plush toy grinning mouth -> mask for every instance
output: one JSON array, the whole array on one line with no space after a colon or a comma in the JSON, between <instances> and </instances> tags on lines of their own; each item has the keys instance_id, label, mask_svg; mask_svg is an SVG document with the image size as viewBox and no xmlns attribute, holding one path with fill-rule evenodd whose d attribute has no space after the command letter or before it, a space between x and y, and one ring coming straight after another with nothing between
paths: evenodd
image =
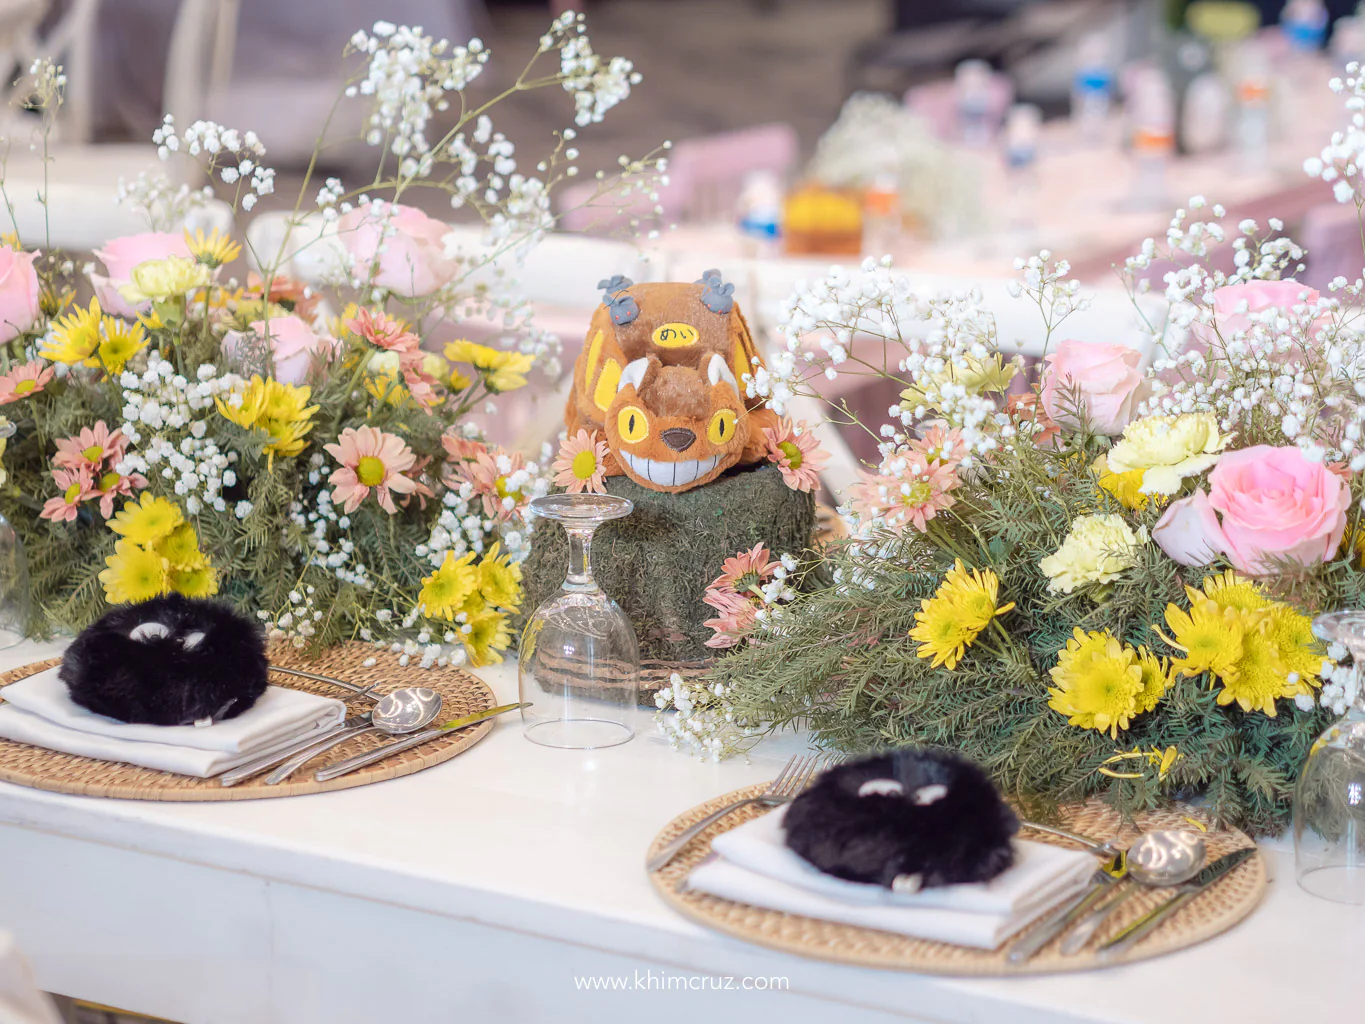
<instances>
[{"instance_id":1,"label":"plush toy grinning mouth","mask_svg":"<svg viewBox=\"0 0 1365 1024\"><path fill-rule=\"evenodd\" d=\"M651 483L662 486L681 486L689 484L713 471L719 463L720 456L716 455L700 460L688 460L673 462L662 462L635 456L622 450L621 455L632 472Z\"/></svg>"}]
</instances>

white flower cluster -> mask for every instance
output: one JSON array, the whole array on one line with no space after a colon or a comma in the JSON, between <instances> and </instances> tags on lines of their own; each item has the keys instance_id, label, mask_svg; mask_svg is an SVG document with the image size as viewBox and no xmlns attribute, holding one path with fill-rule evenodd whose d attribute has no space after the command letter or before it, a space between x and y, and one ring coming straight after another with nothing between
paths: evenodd
<instances>
[{"instance_id":1,"label":"white flower cluster","mask_svg":"<svg viewBox=\"0 0 1365 1024\"><path fill-rule=\"evenodd\" d=\"M688 685L678 673L672 673L669 684L656 692L655 701L658 710L653 718L672 748L698 754L705 760L719 762L752 746L757 730L737 723L727 697L729 690L721 683Z\"/></svg>"},{"instance_id":2,"label":"white flower cluster","mask_svg":"<svg viewBox=\"0 0 1365 1024\"><path fill-rule=\"evenodd\" d=\"M152 132L161 160L167 160L172 153L183 152L194 158L204 158L210 176L216 171L224 184L237 185L242 209L249 211L254 207L259 197L273 193L275 171L260 164L267 151L254 131L241 132L210 121L196 120L181 134L177 133L172 114L166 114L162 125ZM240 195L243 188L247 188L246 195Z\"/></svg>"},{"instance_id":3,"label":"white flower cluster","mask_svg":"<svg viewBox=\"0 0 1365 1024\"><path fill-rule=\"evenodd\" d=\"M1334 643L1329 646L1320 674L1324 683L1318 697L1322 707L1330 709L1334 714L1343 715L1355 701L1362 685L1361 666L1341 663L1347 656L1346 648L1341 643ZM1311 695L1298 695L1295 699L1300 710L1311 711L1315 700Z\"/></svg>"},{"instance_id":4,"label":"white flower cluster","mask_svg":"<svg viewBox=\"0 0 1365 1024\"><path fill-rule=\"evenodd\" d=\"M131 184L120 176L116 201L143 215L154 232L178 231L193 214L204 208L213 197L213 188L207 185L195 190L185 184L173 185L166 175L142 171Z\"/></svg>"},{"instance_id":5,"label":"white flower cluster","mask_svg":"<svg viewBox=\"0 0 1365 1024\"><path fill-rule=\"evenodd\" d=\"M401 160L400 173L407 177L429 173L432 164L426 130L433 113L450 108L446 93L461 91L480 74L490 55L479 38L451 50L448 40L435 40L418 27L402 26L379 20L370 32L359 31L351 38L351 48L369 56L365 75L358 85L348 87L347 96L361 95L375 98L366 139L371 146L384 145Z\"/></svg>"},{"instance_id":6,"label":"white flower cluster","mask_svg":"<svg viewBox=\"0 0 1365 1024\"><path fill-rule=\"evenodd\" d=\"M210 434L208 414L215 415L215 397L230 394L242 381L232 372L220 376L212 364L201 364L194 382L177 373L172 363L153 350L149 355L146 370L139 374L126 369L118 378L124 404L121 429L133 446L114 469L121 474L141 473L149 478L159 473L184 500L186 512L195 516L207 507L226 512L227 504L221 493L237 481L233 467L239 454L222 448Z\"/></svg>"},{"instance_id":7,"label":"white flower cluster","mask_svg":"<svg viewBox=\"0 0 1365 1024\"><path fill-rule=\"evenodd\" d=\"M602 121L606 111L628 98L631 88L642 80L631 61L619 56L605 60L594 52L585 32L584 14L567 11L556 20L549 34L541 39L541 50L551 49L563 38L560 53L563 88L573 96L576 110L575 121L580 126Z\"/></svg>"},{"instance_id":8,"label":"white flower cluster","mask_svg":"<svg viewBox=\"0 0 1365 1024\"><path fill-rule=\"evenodd\" d=\"M317 489L312 508L299 501L292 503L289 512L290 520L302 529L311 551L309 564L320 566L343 582L367 589L373 586L366 565L355 557L355 544L349 537L350 519L335 507L327 482L332 470L321 453L315 452L309 456L308 484Z\"/></svg>"},{"instance_id":9,"label":"white flower cluster","mask_svg":"<svg viewBox=\"0 0 1365 1024\"><path fill-rule=\"evenodd\" d=\"M1334 92L1345 95L1345 108L1350 117L1349 126L1344 130L1335 132L1319 156L1307 159L1304 163L1304 171L1311 176L1332 184L1335 198L1341 203L1354 202L1359 208L1365 201L1365 191L1362 187L1361 171L1365 164L1362 160L1365 155L1365 80L1359 63L1353 61L1346 65L1347 78L1333 78L1328 85Z\"/></svg>"},{"instance_id":10,"label":"white flower cluster","mask_svg":"<svg viewBox=\"0 0 1365 1024\"><path fill-rule=\"evenodd\" d=\"M288 595L288 605L274 616L264 610L257 611L257 618L267 626L267 638L272 641L287 641L296 649L305 648L317 632L317 623L323 622L324 612L316 607L316 588L310 584L292 590Z\"/></svg>"}]
</instances>

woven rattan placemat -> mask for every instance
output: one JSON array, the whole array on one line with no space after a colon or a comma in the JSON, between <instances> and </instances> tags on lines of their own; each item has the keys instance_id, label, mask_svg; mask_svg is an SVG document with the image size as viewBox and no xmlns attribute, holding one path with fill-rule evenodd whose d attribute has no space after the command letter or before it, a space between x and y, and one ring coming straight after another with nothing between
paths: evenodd
<instances>
[{"instance_id":1,"label":"woven rattan placemat","mask_svg":"<svg viewBox=\"0 0 1365 1024\"><path fill-rule=\"evenodd\" d=\"M298 770L289 780L273 786L264 785L265 774L225 789L216 779L203 779L68 754L0 738L0 780L44 790L79 795L162 801L209 801L269 798L342 790L407 775L449 760L480 741L497 723L490 719L324 783L314 782L313 773L323 766L375 748L393 738L377 732L366 733L338 744ZM366 686L379 682L380 693L405 685L427 686L441 693L444 702L438 723L495 706L494 695L484 681L454 667L423 669L399 666L399 655L358 643L338 646L311 660L290 648L277 646L270 651L272 663L307 670ZM350 715L370 710L372 702L330 685L280 673L271 673L271 683L345 700ZM0 674L0 687L60 663L60 659L50 659Z\"/></svg>"},{"instance_id":2,"label":"woven rattan placemat","mask_svg":"<svg viewBox=\"0 0 1365 1024\"><path fill-rule=\"evenodd\" d=\"M752 804L730 814L692 840L671 863L650 877L662 900L684 916L735 938L797 955L856 965L942 975L1022 975L1089 970L1163 955L1209 939L1237 924L1256 907L1267 885L1266 869L1261 856L1251 857L1171 917L1123 956L1101 962L1093 952L1098 944L1172 894L1170 890L1146 890L1128 899L1118 908L1087 947L1075 956L1062 957L1055 940L1023 966L1008 965L1003 952L963 947L768 910L683 889L689 871L709 855L712 838L765 812ZM1180 807L1143 813L1132 827L1104 803L1093 802L1070 811L1065 826L1082 835L1115 840L1125 846L1141 832L1164 828L1193 828L1199 812ZM695 807L672 820L655 838L649 850L650 857L686 827L729 802L761 793L765 784L736 791ZM1210 860L1254 842L1237 830L1209 831L1204 836ZM1070 847L1070 842L1025 830L1023 837Z\"/></svg>"}]
</instances>

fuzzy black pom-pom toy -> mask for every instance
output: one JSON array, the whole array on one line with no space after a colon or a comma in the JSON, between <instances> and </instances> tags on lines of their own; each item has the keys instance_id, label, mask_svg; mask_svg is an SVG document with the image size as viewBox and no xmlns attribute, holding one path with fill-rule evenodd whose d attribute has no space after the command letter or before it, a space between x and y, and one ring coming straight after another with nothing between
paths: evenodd
<instances>
[{"instance_id":1,"label":"fuzzy black pom-pom toy","mask_svg":"<svg viewBox=\"0 0 1365 1024\"><path fill-rule=\"evenodd\" d=\"M266 689L268 665L261 628L223 604L173 594L113 610L83 631L65 652L59 672L75 703L96 713L125 722L161 725L184 725L233 718L249 709Z\"/></svg>"},{"instance_id":2,"label":"fuzzy black pom-pom toy","mask_svg":"<svg viewBox=\"0 0 1365 1024\"><path fill-rule=\"evenodd\" d=\"M906 749L847 763L829 770L788 806L784 822L787 846L825 873L851 881L879 884L899 892L913 892L923 887L988 881L1013 864L1011 841L1019 822L979 765L952 753L923 749Z\"/></svg>"}]
</instances>

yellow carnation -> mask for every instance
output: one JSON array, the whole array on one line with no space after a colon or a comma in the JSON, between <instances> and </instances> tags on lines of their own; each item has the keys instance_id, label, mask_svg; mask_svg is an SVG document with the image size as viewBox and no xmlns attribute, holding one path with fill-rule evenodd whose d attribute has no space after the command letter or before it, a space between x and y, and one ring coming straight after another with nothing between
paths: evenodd
<instances>
[{"instance_id":1,"label":"yellow carnation","mask_svg":"<svg viewBox=\"0 0 1365 1024\"><path fill-rule=\"evenodd\" d=\"M119 290L123 298L131 304L136 305L149 301L154 302L183 297L189 291L207 285L210 280L210 269L189 257L170 256L162 259L144 261L133 268L129 283L121 286Z\"/></svg>"},{"instance_id":2,"label":"yellow carnation","mask_svg":"<svg viewBox=\"0 0 1365 1024\"><path fill-rule=\"evenodd\" d=\"M1145 494L1173 495L1179 491L1184 478L1202 472L1215 464L1221 452L1231 442L1231 434L1221 434L1214 414L1201 412L1176 415L1157 415L1145 417L1129 424L1107 455L1108 467L1114 473L1143 472L1141 492Z\"/></svg>"},{"instance_id":3,"label":"yellow carnation","mask_svg":"<svg viewBox=\"0 0 1365 1024\"><path fill-rule=\"evenodd\" d=\"M1057 552L1040 560L1040 569L1050 578L1049 591L1067 593L1084 584L1110 582L1138 563L1138 548L1148 542L1147 530L1142 526L1135 532L1121 516L1116 514L1084 515L1075 520Z\"/></svg>"},{"instance_id":4,"label":"yellow carnation","mask_svg":"<svg viewBox=\"0 0 1365 1024\"><path fill-rule=\"evenodd\" d=\"M949 384L961 387L970 395L989 393L1005 393L1018 370L1017 362L1006 363L998 352L982 360L965 354L936 373L925 376L922 386L909 388L901 393L901 407L911 411L922 406L930 410L939 409L940 395L944 386Z\"/></svg>"}]
</instances>

